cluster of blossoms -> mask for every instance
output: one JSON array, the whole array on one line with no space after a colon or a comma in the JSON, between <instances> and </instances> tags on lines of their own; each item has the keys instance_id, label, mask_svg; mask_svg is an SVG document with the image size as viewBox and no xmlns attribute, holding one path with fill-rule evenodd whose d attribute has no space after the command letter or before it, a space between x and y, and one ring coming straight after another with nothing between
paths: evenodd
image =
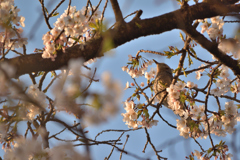
<instances>
[{"instance_id":1,"label":"cluster of blossoms","mask_svg":"<svg viewBox=\"0 0 240 160\"><path fill-rule=\"evenodd\" d=\"M225 53L232 54L234 58L239 59L240 57L240 45L238 41L234 39L228 38L230 39L222 39L219 44L218 47L221 51Z\"/></svg>"},{"instance_id":2,"label":"cluster of blossoms","mask_svg":"<svg viewBox=\"0 0 240 160\"><path fill-rule=\"evenodd\" d=\"M189 97L189 94L185 88L186 87L190 89L197 87L195 83L188 81L186 85L184 82L179 81L174 85L172 84L166 89L168 93L168 107L173 110L175 114L176 114L182 117L181 118L177 120L177 128L179 131L181 136L185 138L192 137L197 137L206 138L207 134L204 132L200 132L200 130L196 130L196 131L190 128L190 124L193 125L194 121L205 120L205 116L204 112L205 110L205 106L203 105L198 107L198 106L193 103L190 108L185 108L185 101L188 94Z\"/></svg>"},{"instance_id":3,"label":"cluster of blossoms","mask_svg":"<svg viewBox=\"0 0 240 160\"><path fill-rule=\"evenodd\" d=\"M158 120L149 120L149 115L147 109L142 106L144 105L140 105L142 104L137 105L132 101L129 102L127 101L124 102L125 106L124 108L126 111L126 113L122 113L121 115L125 118L123 118L123 122L126 122L126 126L127 124L129 128L137 129L139 126L140 124L143 127L150 128L155 125L156 126L158 122ZM143 121L139 121L136 119L138 119L141 114L142 120Z\"/></svg>"},{"instance_id":4,"label":"cluster of blossoms","mask_svg":"<svg viewBox=\"0 0 240 160\"><path fill-rule=\"evenodd\" d=\"M223 33L223 28L222 28L224 24L224 21L222 19L221 20L219 16L211 18L211 22L213 23L208 23L207 19L201 20L198 21L204 23L201 25L202 31L201 29L201 33L204 33L206 31L208 34L210 38L210 39L214 40L218 37L219 38L221 38Z\"/></svg>"},{"instance_id":5,"label":"cluster of blossoms","mask_svg":"<svg viewBox=\"0 0 240 160\"><path fill-rule=\"evenodd\" d=\"M191 95L195 95L194 89L197 85L189 81L186 83L179 81L175 85L171 85L165 90L169 93L167 94L169 108L173 110L175 114L176 114L182 117L177 120L177 128L182 136L186 138L192 137L196 138L200 137L206 139L209 132L218 136L225 136L227 132L231 133L235 130L234 127L237 123L238 117L237 107L232 102L227 102L225 106L224 115L220 114L214 114L211 116L206 117L204 105L197 106L194 101L191 100ZM147 108L142 104L136 105L133 100L129 100L124 103L125 107L126 113L122 113L123 120L129 128L138 128L140 124L144 127L150 128L158 123L155 120L149 121L149 116ZM239 83L231 86L231 80L227 77L229 77L228 68L223 65L219 71L219 76L223 78L215 81L217 87L216 89L212 89L210 93L216 96L219 96L226 93L230 90L235 93L239 91L240 87ZM129 68L126 66L121 69L128 72L132 77L136 77L142 75L142 73L137 75L138 71L134 73L136 74L131 74L130 70L134 71L136 69L133 67ZM145 78L149 80L155 76L156 72L152 69L148 74L144 67L145 74ZM130 56L129 56L131 63L129 64L135 64L136 59ZM205 70L201 69L202 70L197 71L197 75L198 79L201 77L201 73ZM189 100L189 107L185 106L184 103ZM128 81L125 89L130 88ZM143 121L137 121L140 116L142 117ZM140 87L143 87L145 83L141 83ZM210 131L208 128L208 124L210 124ZM131 83L131 86L134 86L134 83ZM204 67L204 64L199 67Z\"/></svg>"},{"instance_id":6,"label":"cluster of blossoms","mask_svg":"<svg viewBox=\"0 0 240 160\"><path fill-rule=\"evenodd\" d=\"M196 73L196 77L195 77L198 81L201 77L202 75L202 71L203 73L205 69L202 69L195 72ZM202 67L206 66L203 64L198 68Z\"/></svg>"},{"instance_id":7,"label":"cluster of blossoms","mask_svg":"<svg viewBox=\"0 0 240 160\"><path fill-rule=\"evenodd\" d=\"M177 119L177 128L180 132L180 135L186 138L191 137L195 137L195 138L199 137L204 138L206 139L208 135L208 124L209 122L210 126L209 130L211 134L214 134L218 136L226 136L226 132L230 133L231 135L235 129L234 127L240 119L239 116L236 105L234 105L233 101L227 102L226 102L225 106L225 110L223 110L224 114L222 115L214 114L210 117L208 118L208 122L206 122L205 107L204 105L199 106L195 105L195 104L190 107L187 109L182 109L184 108L182 103L181 102L181 96L183 97L187 94L185 89L183 88L186 86L190 89L194 87L197 87L191 82L186 83L188 84L181 83L183 82L179 82L174 85L172 85L168 88L167 89L168 95L169 93L168 99L169 107L173 110L175 114L181 115L181 119ZM203 125L202 129L199 127ZM194 123L197 122L199 123Z\"/></svg>"},{"instance_id":8,"label":"cluster of blossoms","mask_svg":"<svg viewBox=\"0 0 240 160\"><path fill-rule=\"evenodd\" d=\"M23 107L19 110L18 111L19 117L27 120L31 121L43 110L47 107L46 99L46 95L41 91L39 89L37 84L33 85L31 85L29 86L28 91L26 95L29 99L30 98L31 103L27 102L24 101L21 105ZM9 81L10 80L6 81L6 77L5 76L0 76L1 78L0 80L1 84L0 86L1 96L8 96L9 98L18 99L27 99L22 97L22 93L19 93L20 90L16 89L16 86L12 86L8 85ZM8 69L11 68L8 64L7 66L9 67L7 70L11 72L7 72L10 73L12 72ZM15 85L21 85L19 84L15 83L17 84ZM1 75L1 71L0 74Z\"/></svg>"},{"instance_id":9,"label":"cluster of blossoms","mask_svg":"<svg viewBox=\"0 0 240 160\"><path fill-rule=\"evenodd\" d=\"M213 115L213 116L209 118L210 129L210 133L214 134L218 136L226 136L226 133L232 134L236 129L234 127L237 123L237 121L240 121L240 119L239 114L237 110L237 106L235 105L233 101L231 101L225 103L225 110L223 110L223 115L219 116L220 115ZM205 128L207 131L208 127L207 124L205 124Z\"/></svg>"},{"instance_id":10,"label":"cluster of blossoms","mask_svg":"<svg viewBox=\"0 0 240 160\"><path fill-rule=\"evenodd\" d=\"M86 16L85 13L86 9L85 7L81 10L76 11L76 6L72 7L71 5L57 20L54 24L55 27L49 32L48 32L42 37L43 43L45 46L45 48L42 55L43 58L51 58L53 61L56 57L56 51L62 49L64 52L66 48L71 46L75 43L84 43L91 38L91 32L93 28L92 28L90 24L97 23L94 21L100 19L101 13L100 15L101 11L95 10L90 20L90 9L87 9Z\"/></svg>"},{"instance_id":11,"label":"cluster of blossoms","mask_svg":"<svg viewBox=\"0 0 240 160\"><path fill-rule=\"evenodd\" d=\"M188 91L184 88L187 86L190 89L197 86L192 82L188 81L186 85L184 82L178 81L175 85L171 84L166 90L168 93L168 102L169 108L173 110L175 114L182 116L184 115L183 104L185 100L185 93ZM181 97L183 98L181 101Z\"/></svg>"},{"instance_id":12,"label":"cluster of blossoms","mask_svg":"<svg viewBox=\"0 0 240 160\"><path fill-rule=\"evenodd\" d=\"M166 90L168 93L167 99L168 104L168 108L172 109L175 113L181 117L177 121L177 128L182 136L185 138L193 137L195 139L200 137L206 139L209 135L209 133L219 136L226 136L227 133L232 134L235 130L235 126L240 119L237 108L233 101L227 102L225 104L225 110L220 110L216 112L207 111L212 113L212 116L206 113L206 105L195 105L194 95L198 95L194 91L198 86L192 82L189 81L186 83L179 81L175 85L171 84ZM219 43L219 49L226 53L232 53L234 58L239 58L240 49L238 41L231 39L224 39L223 32L224 21L218 17L211 18L211 23L207 23L207 19L200 21L203 22L202 29L202 34L206 31L211 39ZM151 128L152 126L157 124L157 121L149 119L148 108L143 104L135 104L133 100L130 100L131 96L125 103L124 101L126 113L122 113L123 120L129 128L138 128L140 124L143 127ZM229 78L228 67L222 66L218 73L213 77L213 81L216 85L216 87L210 91L210 94L216 96L220 96L230 91L234 93L239 92L240 88L239 80L235 80L235 85L231 85L232 81ZM150 79L155 77L156 71L152 69L150 72L146 72L147 68L152 62L148 63L148 61L139 67L139 57L142 58L141 56L133 57L129 54L130 68L127 66L122 67L122 70L127 72L132 78L137 78L145 73L145 77L150 83ZM229 158L233 155L225 153L229 150L225 144L220 144L224 147L218 149L222 151L214 157L225 157ZM197 73L196 79L199 80L206 67L203 63ZM204 154L196 151L195 156L200 159L205 159L202 157L207 157L211 154L202 155ZM142 81L141 85L137 86L135 92L132 97L136 96L139 86L143 87L144 83ZM134 82L129 85L128 81L125 89L130 88L130 85L134 87ZM143 121L137 121L140 116L142 117ZM185 102L189 102L187 106ZM219 75L221 79L218 78Z\"/></svg>"},{"instance_id":13,"label":"cluster of blossoms","mask_svg":"<svg viewBox=\"0 0 240 160\"><path fill-rule=\"evenodd\" d=\"M13 148L6 148L5 150L4 159L7 160L23 160L38 159L45 160L43 159L56 160L64 160L69 159L67 160L84 159L88 159L87 157L81 154L75 150L73 145L69 143L63 145L59 145L50 149L49 148L45 149L42 149L42 143L35 139L27 139L19 137L20 138L15 139L15 142Z\"/></svg>"},{"instance_id":14,"label":"cluster of blossoms","mask_svg":"<svg viewBox=\"0 0 240 160\"><path fill-rule=\"evenodd\" d=\"M201 123L204 127L202 134L205 133L204 139L205 138L209 135L205 134L208 133L208 129L209 129L211 134L214 134L218 136L223 136L224 138L227 134L226 133L232 134L236 129L234 128L237 124L237 121L240 121L240 117L236 106L233 101L231 101L225 103L225 110L223 110L223 112L221 116L217 115L213 115L208 119L209 127L211 128L208 128L208 124L205 121ZM214 149L218 150L218 147L221 152L217 152L217 155L215 155L216 160L219 157L225 157L222 159L231 159L232 155L231 153L226 153L228 150L228 146L223 143L222 144L222 140L219 145L214 146L217 147ZM207 159L207 157L210 157L210 153L211 151L206 152L204 156L204 152L200 152L196 150L195 149L195 153L193 155L197 157L199 159L203 159L203 157ZM187 134L186 132L186 136L187 138Z\"/></svg>"},{"instance_id":15,"label":"cluster of blossoms","mask_svg":"<svg viewBox=\"0 0 240 160\"><path fill-rule=\"evenodd\" d=\"M238 93L240 90L240 82L239 80L233 81L229 78L230 74L229 73L229 68L226 66L222 65L219 71L220 73L218 74L222 79L217 78L219 79L212 81L215 83L216 87L216 88L211 89L210 94L213 94L215 96L220 96L225 94L229 92L230 90L233 93ZM201 75L201 74L204 70L205 69L200 69L202 70L196 71L196 79L200 79ZM201 67L204 67L204 64L202 64ZM234 84L230 84L233 82L234 82Z\"/></svg>"},{"instance_id":16,"label":"cluster of blossoms","mask_svg":"<svg viewBox=\"0 0 240 160\"><path fill-rule=\"evenodd\" d=\"M153 66L149 72L145 71L143 71L143 73L145 72L145 77L147 80L148 85L150 83L150 79L154 79L156 75L156 68L153 68ZM136 85L133 83L128 84L130 83L128 82L127 82L124 90L125 90L131 87L129 86L133 86L132 87ZM141 82L140 86L143 87L144 87L145 83L144 85L144 82ZM121 68L124 70L122 71L126 71L124 67L127 67L125 66ZM141 74L141 76L142 75L144 74ZM139 76L140 76L140 75L136 75ZM131 74L130 72L129 74ZM133 76L132 78L134 78Z\"/></svg>"},{"instance_id":17,"label":"cluster of blossoms","mask_svg":"<svg viewBox=\"0 0 240 160\"><path fill-rule=\"evenodd\" d=\"M20 35L23 31L24 30L20 27L21 28L15 28L20 25L23 27L25 27L25 26L24 22L25 18L21 16L18 16L18 12L21 10L14 6L14 0L1 0L0 3L0 22L1 30L5 30L1 32L0 33L0 54L4 54L2 52L2 48L10 50L11 49L13 49L21 47L25 44L27 44L27 39L25 38L21 38Z\"/></svg>"},{"instance_id":18,"label":"cluster of blossoms","mask_svg":"<svg viewBox=\"0 0 240 160\"><path fill-rule=\"evenodd\" d=\"M142 104L140 104L136 105L133 100L130 100L131 98L136 96L139 101L140 99L140 95L138 94L133 94L128 100L124 102L125 106L124 108L126 111L126 113L122 113L123 118L123 122L126 122L126 126L127 124L129 128L132 128L136 129L140 126L148 128L150 128L155 125L156 126L158 121L156 120L150 120L149 117L148 109ZM129 59L127 60L131 62L127 63L132 67L128 68L128 65L123 67L122 66L122 70L127 72L132 78L137 78L145 75L148 84L150 83L150 79L155 78L156 74L156 68L150 68L152 69L148 72L147 73L148 66L152 65L153 61L149 60L146 60L141 56L132 57L131 55L128 55ZM138 90L134 83L131 83L127 82L126 85L125 89L131 88L132 87L136 87L136 93ZM141 82L140 86L144 88L144 82ZM141 121L137 121L140 116L142 119ZM154 99L153 102L154 104Z\"/></svg>"},{"instance_id":19,"label":"cluster of blossoms","mask_svg":"<svg viewBox=\"0 0 240 160\"><path fill-rule=\"evenodd\" d=\"M148 66L152 65L153 62L150 60L144 61L146 60L142 60L142 66L140 63L142 58L141 56L133 57L131 56L133 55L128 55L129 59L127 60L131 62L127 63L131 65L131 66L129 69L127 64L127 66L123 66L122 69L122 70L127 72L132 78L137 78L144 75L145 73L145 77L149 80L149 79L154 78L154 77L156 73L157 72L153 69L152 68L150 72L146 72L148 67Z\"/></svg>"},{"instance_id":20,"label":"cluster of blossoms","mask_svg":"<svg viewBox=\"0 0 240 160\"><path fill-rule=\"evenodd\" d=\"M217 37L219 43L218 47L222 52L230 54L230 53L232 54L234 58L239 59L240 57L240 46L238 40L232 39L233 38L226 39L224 38L223 33L223 28L224 22L222 18L221 20L219 16L211 18L211 22L213 23L208 23L207 19L201 20L198 21L201 22L202 22L201 29L202 27L201 33L204 33L206 30L208 34L210 38L210 39L215 40Z\"/></svg>"},{"instance_id":21,"label":"cluster of blossoms","mask_svg":"<svg viewBox=\"0 0 240 160\"><path fill-rule=\"evenodd\" d=\"M230 91L231 87L231 83L230 85L231 80L228 78L229 74L228 71L228 67L224 66L222 66L221 73L220 72L220 77L222 77L222 79L217 79L216 84L217 87L211 90L210 93L216 96L219 96L225 94L229 91Z\"/></svg>"},{"instance_id":22,"label":"cluster of blossoms","mask_svg":"<svg viewBox=\"0 0 240 160\"><path fill-rule=\"evenodd\" d=\"M74 114L79 118L82 118L85 125L99 124L102 122L107 121L108 118L116 115L118 111L119 107L118 106L119 100L121 96L121 87L119 83L111 78L111 75L108 73L104 73L101 80L105 90L104 94L102 93L97 94L92 94L88 92L89 96L86 104L90 104L85 107L84 108L84 104L78 103L85 100L81 98L86 90L86 86L88 85L89 81L85 82L82 76L86 74L84 72L82 69L83 61L80 59L71 59L69 63L68 69L70 74L64 74L56 84L53 89L53 93L56 97L56 111L65 111ZM89 77L91 76L86 76Z\"/></svg>"},{"instance_id":23,"label":"cluster of blossoms","mask_svg":"<svg viewBox=\"0 0 240 160\"><path fill-rule=\"evenodd\" d=\"M132 81L132 84L131 82L129 86L129 82L127 82L125 87L124 90L128 89L129 88L136 86L135 85ZM144 85L144 82L141 82L140 86L143 87L144 87L145 83Z\"/></svg>"},{"instance_id":24,"label":"cluster of blossoms","mask_svg":"<svg viewBox=\"0 0 240 160\"><path fill-rule=\"evenodd\" d=\"M151 78L155 78L157 71L156 73L156 68L151 68L150 72L145 72L145 77L148 81L148 83Z\"/></svg>"},{"instance_id":25,"label":"cluster of blossoms","mask_svg":"<svg viewBox=\"0 0 240 160\"><path fill-rule=\"evenodd\" d=\"M196 150L195 150L194 154L192 151L192 155L190 157L196 156L198 158L196 159L203 160L210 160L212 156L216 160L216 159L225 160L230 160L232 159L230 158L234 156L230 153L225 153L229 150L227 145L225 145L225 143L221 141L219 142L221 143L215 146L216 148L214 149L218 151L217 152L213 152L213 150L210 150L210 149L204 152L200 152Z\"/></svg>"},{"instance_id":26,"label":"cluster of blossoms","mask_svg":"<svg viewBox=\"0 0 240 160\"><path fill-rule=\"evenodd\" d=\"M27 115L26 115L28 120L32 120L34 119L36 115L40 114L41 111L47 107L46 99L46 95L41 91L39 89L37 84L29 86L28 92L28 96L32 99L36 101L39 105L40 106L36 106L32 103L25 103L24 105L28 111L27 110Z\"/></svg>"}]
</instances>

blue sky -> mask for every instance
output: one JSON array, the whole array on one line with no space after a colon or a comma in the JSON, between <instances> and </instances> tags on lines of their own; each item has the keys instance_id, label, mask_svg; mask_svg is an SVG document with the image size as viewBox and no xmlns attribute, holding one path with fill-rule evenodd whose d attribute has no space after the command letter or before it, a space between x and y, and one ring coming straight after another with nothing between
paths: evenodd
<instances>
[{"instance_id":1,"label":"blue sky","mask_svg":"<svg viewBox=\"0 0 240 160\"><path fill-rule=\"evenodd\" d=\"M113 50L94 64L92 66L98 68L97 73L98 78L105 71L111 72L113 77L121 81L123 89L127 81L132 82L131 78L127 73L122 71L121 67L127 64L128 56L130 54L134 56L139 49L158 51L168 50L168 46L172 46L183 47L183 43L179 36L179 30L174 30L163 34L139 38L123 45ZM199 148L192 139L185 140L184 138L179 136L179 132L175 129L169 127L165 123L158 119L160 121L158 125L149 130L152 141L158 150L163 150L163 152L159 154L170 159L183 159L195 149L200 150ZM43 46L42 37L48 30L43 18L40 3L36 0L23 0L19 1L15 0L15 4L22 10L18 13L26 18L25 23L24 34L28 39L32 33L32 37L28 42L27 49L27 53L32 53L35 48L42 48ZM141 9L143 10L142 19L157 16L178 9L179 7L175 1L162 1L154 0L150 1L142 0L119 0L120 6L124 16L125 16L137 10ZM156 159L156 158L149 144L144 154L142 151L146 142L146 137L144 129L127 133L121 138L123 144L128 133L130 136L128 142L125 148L128 151L142 157L147 158ZM91 127L88 128L89 132L87 136L90 138L94 138L101 130L110 129L128 129L122 120L122 116L120 114L125 112L122 104L118 104L121 110L118 116L109 120L109 123L105 123L99 126ZM112 147L104 145L100 145L92 148L93 159L104 159L110 152ZM146 53L142 53L143 56L149 59L154 59L160 62L165 62L172 68L177 68L179 56L170 59ZM161 113L171 124L176 125L175 117L169 109L162 108ZM110 27L114 22L114 16L109 2L105 15L106 20ZM105 133L100 136L98 140L108 140L117 139L121 133L115 132L110 133ZM198 47L197 54L201 57L211 60L211 55L205 50ZM76 6L79 10L86 5L86 0L72 0L72 6ZM200 86L204 86L204 78L200 81L196 81L195 74L190 74L187 79L182 76L183 79L193 81ZM47 4L49 12L60 0L48 1L44 1ZM125 91L121 101L124 101L133 93L130 89ZM58 11L61 15L67 7L68 1L65 1ZM120 151L115 150L110 159L119 159ZM210 147L210 142L208 138L207 140L200 141L202 145L206 147L206 149ZM49 127L51 127L53 133L61 129L52 123ZM224 33L230 32L229 35L233 35L234 32L227 27L231 26L227 23ZM20 79L28 83L30 82L27 76L22 76ZM123 154L123 160L127 159L129 160L136 159ZM94 84L91 89L93 90L97 90L100 84ZM195 68L201 65L201 63L198 62L194 63ZM56 19L55 17L50 21L52 26ZM101 11L105 2L105 1L99 6ZM98 2L95 0L91 3L96 6ZM217 140L216 143L220 140L218 137L212 136ZM138 82L142 80L146 83L146 79L140 79ZM226 139L232 139L229 135ZM210 102L211 106L216 104ZM35 23L37 24L34 29L33 27ZM131 16L127 21L131 20ZM64 136L68 137L71 135L66 135ZM55 142L51 145L55 146Z\"/></svg>"}]
</instances>

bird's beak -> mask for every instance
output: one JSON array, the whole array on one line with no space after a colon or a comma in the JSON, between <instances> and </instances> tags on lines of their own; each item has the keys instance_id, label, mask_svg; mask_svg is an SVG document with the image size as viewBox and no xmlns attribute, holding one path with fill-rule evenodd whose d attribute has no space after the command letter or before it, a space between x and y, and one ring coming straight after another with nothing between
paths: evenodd
<instances>
[{"instance_id":1,"label":"bird's beak","mask_svg":"<svg viewBox=\"0 0 240 160\"><path fill-rule=\"evenodd\" d=\"M157 64L159 63L157 61L153 59L153 61Z\"/></svg>"}]
</instances>

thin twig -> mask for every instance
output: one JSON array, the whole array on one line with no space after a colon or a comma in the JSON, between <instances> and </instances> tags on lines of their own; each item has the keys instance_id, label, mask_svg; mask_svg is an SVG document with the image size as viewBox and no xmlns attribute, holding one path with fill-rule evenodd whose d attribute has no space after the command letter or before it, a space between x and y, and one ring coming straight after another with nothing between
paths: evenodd
<instances>
[{"instance_id":1,"label":"thin twig","mask_svg":"<svg viewBox=\"0 0 240 160\"><path fill-rule=\"evenodd\" d=\"M122 150L124 150L125 147L128 141L129 135L126 135L126 140L123 146ZM120 154L120 158L119 159L121 160L122 156L122 151Z\"/></svg>"},{"instance_id":2,"label":"thin twig","mask_svg":"<svg viewBox=\"0 0 240 160\"><path fill-rule=\"evenodd\" d=\"M52 11L48 16L47 19L49 19L54 13L61 5L65 0L61 0Z\"/></svg>"},{"instance_id":3,"label":"thin twig","mask_svg":"<svg viewBox=\"0 0 240 160\"><path fill-rule=\"evenodd\" d=\"M43 81L44 81L46 76L48 73L49 72L44 72L40 80L39 81L39 86L38 87L41 92L42 89Z\"/></svg>"},{"instance_id":4,"label":"thin twig","mask_svg":"<svg viewBox=\"0 0 240 160\"><path fill-rule=\"evenodd\" d=\"M145 129L144 127L146 135L148 143L151 145L154 151L156 156L157 156L158 160L162 159L167 160L167 158L162 157L158 155L158 152L162 152L162 150L158 151L157 151L155 147L151 141L150 135L149 134L146 127Z\"/></svg>"},{"instance_id":5,"label":"thin twig","mask_svg":"<svg viewBox=\"0 0 240 160\"><path fill-rule=\"evenodd\" d=\"M45 21L47 25L50 30L52 29L51 25L49 23L48 18L47 18L44 4L44 0L42 0L40 1L42 8L42 10Z\"/></svg>"},{"instance_id":6,"label":"thin twig","mask_svg":"<svg viewBox=\"0 0 240 160\"><path fill-rule=\"evenodd\" d=\"M114 150L114 147L113 147L109 155L107 155L109 156L104 159L108 160L110 158ZM120 139L123 135L125 132L123 132L119 137L117 140L121 140ZM117 141L114 143L115 146Z\"/></svg>"},{"instance_id":7,"label":"thin twig","mask_svg":"<svg viewBox=\"0 0 240 160\"><path fill-rule=\"evenodd\" d=\"M100 18L101 23L101 25L104 17L104 14L107 7L108 1L109 0L106 0L105 4L103 8L103 10L101 16L101 20Z\"/></svg>"},{"instance_id":8,"label":"thin twig","mask_svg":"<svg viewBox=\"0 0 240 160\"><path fill-rule=\"evenodd\" d=\"M210 82L208 88L208 90L205 97L205 111L204 111L206 118L206 120L205 120L207 124L208 128L208 133L211 144L213 148L214 151L215 149L215 147L211 136L210 129L210 125L208 121L207 114L208 104L208 100L209 96L212 83L215 70L222 65L221 64L221 63L217 65L212 71L212 73L210 77Z\"/></svg>"}]
</instances>

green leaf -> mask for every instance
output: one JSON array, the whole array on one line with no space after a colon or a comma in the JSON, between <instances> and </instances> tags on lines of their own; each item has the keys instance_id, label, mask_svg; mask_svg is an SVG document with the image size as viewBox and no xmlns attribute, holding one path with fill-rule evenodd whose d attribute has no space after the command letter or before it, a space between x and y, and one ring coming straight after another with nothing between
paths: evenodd
<instances>
[{"instance_id":1,"label":"green leaf","mask_svg":"<svg viewBox=\"0 0 240 160\"><path fill-rule=\"evenodd\" d=\"M138 28L142 28L142 27L139 23L135 22L135 23Z\"/></svg>"},{"instance_id":2,"label":"green leaf","mask_svg":"<svg viewBox=\"0 0 240 160\"><path fill-rule=\"evenodd\" d=\"M137 107L139 109L143 109L144 104L138 104Z\"/></svg>"},{"instance_id":3,"label":"green leaf","mask_svg":"<svg viewBox=\"0 0 240 160\"><path fill-rule=\"evenodd\" d=\"M175 53L168 51L162 51L166 54L164 55L167 55L167 58L170 59L171 57L175 55Z\"/></svg>"},{"instance_id":4,"label":"green leaf","mask_svg":"<svg viewBox=\"0 0 240 160\"><path fill-rule=\"evenodd\" d=\"M51 71L51 77L55 77L56 76L56 72L55 71Z\"/></svg>"},{"instance_id":5,"label":"green leaf","mask_svg":"<svg viewBox=\"0 0 240 160\"><path fill-rule=\"evenodd\" d=\"M44 9L47 14L48 15L49 15L48 11L46 7L44 7Z\"/></svg>"},{"instance_id":6,"label":"green leaf","mask_svg":"<svg viewBox=\"0 0 240 160\"><path fill-rule=\"evenodd\" d=\"M189 54L188 53L188 57L189 67L193 64L193 62Z\"/></svg>"},{"instance_id":7,"label":"green leaf","mask_svg":"<svg viewBox=\"0 0 240 160\"><path fill-rule=\"evenodd\" d=\"M76 42L78 42L80 40L76 37L69 37L72 39Z\"/></svg>"},{"instance_id":8,"label":"green leaf","mask_svg":"<svg viewBox=\"0 0 240 160\"><path fill-rule=\"evenodd\" d=\"M15 132L17 132L18 127L18 123L17 121L14 125L12 130Z\"/></svg>"},{"instance_id":9,"label":"green leaf","mask_svg":"<svg viewBox=\"0 0 240 160\"><path fill-rule=\"evenodd\" d=\"M148 115L149 116L148 110L149 109L145 108L144 107L143 112L147 118Z\"/></svg>"},{"instance_id":10,"label":"green leaf","mask_svg":"<svg viewBox=\"0 0 240 160\"><path fill-rule=\"evenodd\" d=\"M194 49L192 48L190 48L190 50L193 54L195 57L196 59L197 57L197 55Z\"/></svg>"},{"instance_id":11,"label":"green leaf","mask_svg":"<svg viewBox=\"0 0 240 160\"><path fill-rule=\"evenodd\" d=\"M40 71L39 73L38 71L37 77L44 74L44 71Z\"/></svg>"},{"instance_id":12,"label":"green leaf","mask_svg":"<svg viewBox=\"0 0 240 160\"><path fill-rule=\"evenodd\" d=\"M76 140L86 143L86 139L81 139L79 138Z\"/></svg>"},{"instance_id":13,"label":"green leaf","mask_svg":"<svg viewBox=\"0 0 240 160\"><path fill-rule=\"evenodd\" d=\"M180 38L184 41L185 41L183 36L181 32L180 33Z\"/></svg>"},{"instance_id":14,"label":"green leaf","mask_svg":"<svg viewBox=\"0 0 240 160\"><path fill-rule=\"evenodd\" d=\"M38 129L40 125L39 124L35 119L34 119L32 123L37 131L37 129Z\"/></svg>"},{"instance_id":15,"label":"green leaf","mask_svg":"<svg viewBox=\"0 0 240 160\"><path fill-rule=\"evenodd\" d=\"M220 116L221 116L225 115L225 111L223 110L219 110L219 112Z\"/></svg>"},{"instance_id":16,"label":"green leaf","mask_svg":"<svg viewBox=\"0 0 240 160\"><path fill-rule=\"evenodd\" d=\"M240 109L240 104L237 104L237 108Z\"/></svg>"},{"instance_id":17,"label":"green leaf","mask_svg":"<svg viewBox=\"0 0 240 160\"><path fill-rule=\"evenodd\" d=\"M182 68L183 73L186 78L187 76L187 75L184 68Z\"/></svg>"},{"instance_id":18,"label":"green leaf","mask_svg":"<svg viewBox=\"0 0 240 160\"><path fill-rule=\"evenodd\" d=\"M98 94L94 94L93 96L94 96L92 101L92 105L94 108L98 109L102 106L100 98Z\"/></svg>"},{"instance_id":19,"label":"green leaf","mask_svg":"<svg viewBox=\"0 0 240 160\"><path fill-rule=\"evenodd\" d=\"M58 14L60 13L56 11L50 16L53 17L60 15Z\"/></svg>"},{"instance_id":20,"label":"green leaf","mask_svg":"<svg viewBox=\"0 0 240 160\"><path fill-rule=\"evenodd\" d=\"M43 52L43 50L41 49L36 48L34 52Z\"/></svg>"},{"instance_id":21,"label":"green leaf","mask_svg":"<svg viewBox=\"0 0 240 160\"><path fill-rule=\"evenodd\" d=\"M224 145L226 143L221 140L219 143L219 145Z\"/></svg>"},{"instance_id":22,"label":"green leaf","mask_svg":"<svg viewBox=\"0 0 240 160\"><path fill-rule=\"evenodd\" d=\"M61 50L62 47L63 46L59 44L56 49L57 50Z\"/></svg>"},{"instance_id":23,"label":"green leaf","mask_svg":"<svg viewBox=\"0 0 240 160\"><path fill-rule=\"evenodd\" d=\"M176 52L179 52L179 49L176 47L174 48Z\"/></svg>"},{"instance_id":24,"label":"green leaf","mask_svg":"<svg viewBox=\"0 0 240 160\"><path fill-rule=\"evenodd\" d=\"M98 26L99 28L100 24L100 23L98 19L95 19L96 26Z\"/></svg>"},{"instance_id":25,"label":"green leaf","mask_svg":"<svg viewBox=\"0 0 240 160\"><path fill-rule=\"evenodd\" d=\"M135 66L139 66L139 61L137 60L135 64L137 65Z\"/></svg>"},{"instance_id":26,"label":"green leaf","mask_svg":"<svg viewBox=\"0 0 240 160\"><path fill-rule=\"evenodd\" d=\"M212 155L215 156L216 156L216 152L214 151Z\"/></svg>"},{"instance_id":27,"label":"green leaf","mask_svg":"<svg viewBox=\"0 0 240 160\"><path fill-rule=\"evenodd\" d=\"M90 22L89 25L89 27L96 29L97 29L97 27L95 23Z\"/></svg>"},{"instance_id":28,"label":"green leaf","mask_svg":"<svg viewBox=\"0 0 240 160\"><path fill-rule=\"evenodd\" d=\"M140 95L138 93L137 98L140 102Z\"/></svg>"},{"instance_id":29,"label":"green leaf","mask_svg":"<svg viewBox=\"0 0 240 160\"><path fill-rule=\"evenodd\" d=\"M190 154L190 158L189 156L190 160L194 160L194 156L193 158Z\"/></svg>"},{"instance_id":30,"label":"green leaf","mask_svg":"<svg viewBox=\"0 0 240 160\"><path fill-rule=\"evenodd\" d=\"M173 73L175 73L181 68L176 68L177 69L173 70Z\"/></svg>"},{"instance_id":31,"label":"green leaf","mask_svg":"<svg viewBox=\"0 0 240 160\"><path fill-rule=\"evenodd\" d=\"M112 39L111 38L107 36L106 38L105 36L103 43L102 52L104 53L108 51L113 48L114 48L114 44Z\"/></svg>"},{"instance_id":32,"label":"green leaf","mask_svg":"<svg viewBox=\"0 0 240 160\"><path fill-rule=\"evenodd\" d=\"M180 97L180 101L182 104L186 101L186 97L184 93L182 92L181 91Z\"/></svg>"},{"instance_id":33,"label":"green leaf","mask_svg":"<svg viewBox=\"0 0 240 160\"><path fill-rule=\"evenodd\" d=\"M57 51L55 51L52 53L53 55L57 54Z\"/></svg>"},{"instance_id":34,"label":"green leaf","mask_svg":"<svg viewBox=\"0 0 240 160\"><path fill-rule=\"evenodd\" d=\"M137 113L137 118L140 118L138 117L142 114L142 110L139 110Z\"/></svg>"}]
</instances>

